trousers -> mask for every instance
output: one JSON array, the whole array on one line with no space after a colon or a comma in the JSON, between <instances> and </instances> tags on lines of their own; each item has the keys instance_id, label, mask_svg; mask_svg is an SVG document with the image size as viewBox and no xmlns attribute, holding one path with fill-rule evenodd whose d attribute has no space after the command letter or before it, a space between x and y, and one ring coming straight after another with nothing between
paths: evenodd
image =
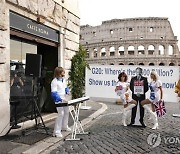
<instances>
[{"instance_id":1,"label":"trousers","mask_svg":"<svg viewBox=\"0 0 180 154\"><path fill-rule=\"evenodd\" d=\"M58 114L58 115L55 122L54 130L54 134L61 134L61 132L62 128L66 129L68 126L69 112L69 108L67 107L56 107Z\"/></svg>"}]
</instances>

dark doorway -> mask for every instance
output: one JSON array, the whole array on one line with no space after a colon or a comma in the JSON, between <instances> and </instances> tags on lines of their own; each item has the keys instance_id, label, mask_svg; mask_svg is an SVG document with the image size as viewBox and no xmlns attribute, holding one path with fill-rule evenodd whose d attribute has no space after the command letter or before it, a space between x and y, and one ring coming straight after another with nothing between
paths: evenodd
<instances>
[{"instance_id":1,"label":"dark doorway","mask_svg":"<svg viewBox=\"0 0 180 154\"><path fill-rule=\"evenodd\" d=\"M53 74L54 68L58 66L58 48L56 47L50 46L43 44L38 44L37 47L37 54L41 54L42 56L42 75L41 84L42 84L45 91L44 97L46 97L45 102L43 106L42 111L47 112L53 112L55 111L55 107L54 103L51 98L51 82L53 78Z\"/></svg>"}]
</instances>

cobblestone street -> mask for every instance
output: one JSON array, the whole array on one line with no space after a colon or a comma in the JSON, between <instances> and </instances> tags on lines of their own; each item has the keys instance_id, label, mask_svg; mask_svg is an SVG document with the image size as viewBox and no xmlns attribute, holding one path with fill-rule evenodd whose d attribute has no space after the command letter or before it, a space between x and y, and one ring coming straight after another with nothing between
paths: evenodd
<instances>
[{"instance_id":1,"label":"cobblestone street","mask_svg":"<svg viewBox=\"0 0 180 154\"><path fill-rule=\"evenodd\" d=\"M154 154L163 153L180 153L180 118L171 117L173 113L180 113L179 106L177 103L166 103L167 114L163 117L159 119L159 130L151 130L152 124L152 120L149 120L148 114L145 114L144 122L145 122L147 126L146 128L132 127L124 127L121 122L122 116L122 112L123 106L112 103L105 103L109 107L105 112L92 122L85 130L90 132L90 135L84 135L80 137L84 140L78 141L67 141L58 143L57 148L51 151L51 154L70 154L74 153L83 154L98 154L102 153L106 154L115 153L125 154L142 153L146 154L147 153Z\"/></svg>"}]
</instances>

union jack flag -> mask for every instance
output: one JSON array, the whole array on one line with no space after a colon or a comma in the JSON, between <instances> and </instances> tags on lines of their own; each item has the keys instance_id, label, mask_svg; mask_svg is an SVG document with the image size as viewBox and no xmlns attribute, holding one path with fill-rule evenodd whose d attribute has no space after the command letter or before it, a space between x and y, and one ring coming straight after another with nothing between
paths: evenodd
<instances>
[{"instance_id":1,"label":"union jack flag","mask_svg":"<svg viewBox=\"0 0 180 154\"><path fill-rule=\"evenodd\" d=\"M163 101L159 101L154 104L155 105L155 109L158 117L161 117L166 114L166 112L164 100Z\"/></svg>"}]
</instances>

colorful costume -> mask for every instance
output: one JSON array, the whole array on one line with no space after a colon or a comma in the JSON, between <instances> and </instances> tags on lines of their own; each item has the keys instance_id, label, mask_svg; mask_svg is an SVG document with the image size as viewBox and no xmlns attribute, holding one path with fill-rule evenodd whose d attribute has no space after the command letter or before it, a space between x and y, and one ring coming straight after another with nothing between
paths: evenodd
<instances>
[{"instance_id":1,"label":"colorful costume","mask_svg":"<svg viewBox=\"0 0 180 154\"><path fill-rule=\"evenodd\" d=\"M160 88L162 86L162 82L159 80L155 81L151 81L149 84L150 94L150 96L149 100L154 104L160 100L159 90L159 86Z\"/></svg>"},{"instance_id":2,"label":"colorful costume","mask_svg":"<svg viewBox=\"0 0 180 154\"><path fill-rule=\"evenodd\" d=\"M119 81L116 86L116 92L118 96L120 96L121 101L123 104L127 104L128 102L132 101L132 97L131 99L130 95L131 97L130 92L131 91L127 90L128 84L127 82L121 82Z\"/></svg>"},{"instance_id":3,"label":"colorful costume","mask_svg":"<svg viewBox=\"0 0 180 154\"><path fill-rule=\"evenodd\" d=\"M116 86L116 89L115 90L118 96L120 96L120 99L121 101L124 105L132 101L131 95L128 87L129 87L127 82L121 82L119 81ZM125 107L123 111L122 122L124 126L127 126L126 121L126 119L128 112L132 110L132 108L136 105L134 104L130 104L126 107Z\"/></svg>"}]
</instances>

